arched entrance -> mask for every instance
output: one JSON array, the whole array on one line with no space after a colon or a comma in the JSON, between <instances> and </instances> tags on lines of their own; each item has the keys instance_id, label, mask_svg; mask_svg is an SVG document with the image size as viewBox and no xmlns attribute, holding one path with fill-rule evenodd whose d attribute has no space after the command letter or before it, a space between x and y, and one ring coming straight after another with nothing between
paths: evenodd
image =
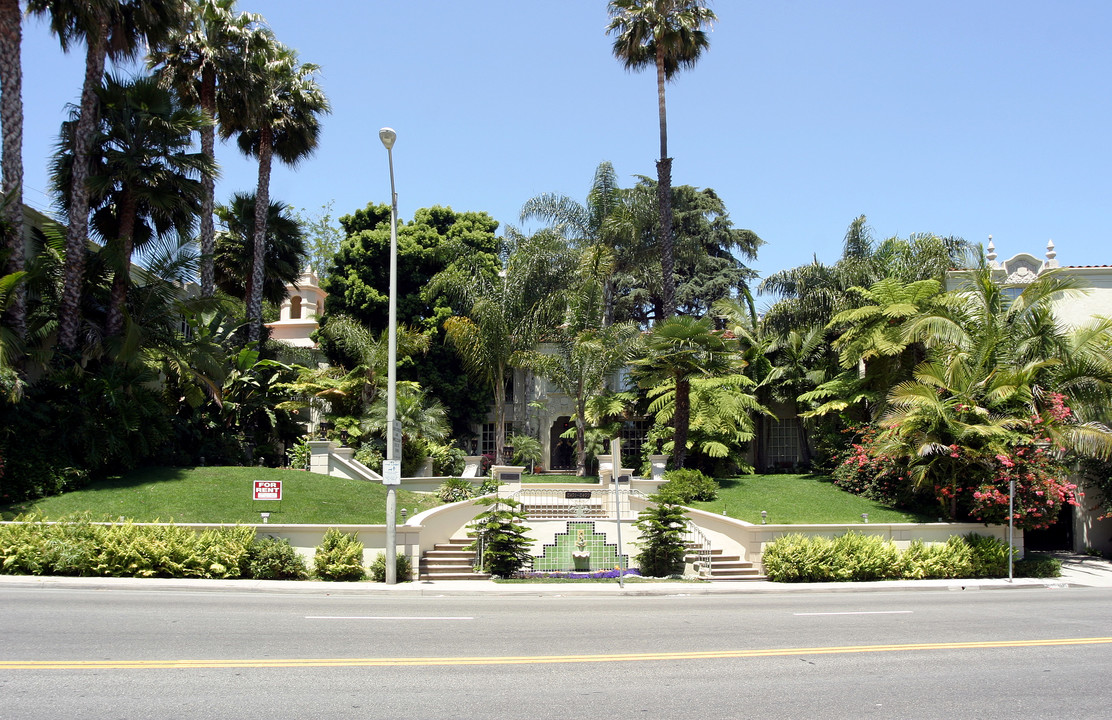
<instances>
[{"instance_id":1,"label":"arched entrance","mask_svg":"<svg viewBox=\"0 0 1112 720\"><path fill-rule=\"evenodd\" d=\"M561 437L571 426L571 416L560 416L554 421L550 430L550 447L549 470L575 470L574 445L570 440Z\"/></svg>"}]
</instances>

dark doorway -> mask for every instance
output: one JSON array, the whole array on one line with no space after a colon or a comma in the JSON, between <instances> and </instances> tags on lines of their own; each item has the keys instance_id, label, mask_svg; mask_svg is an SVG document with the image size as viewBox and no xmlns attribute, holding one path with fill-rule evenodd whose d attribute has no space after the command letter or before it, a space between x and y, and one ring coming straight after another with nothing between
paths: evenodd
<instances>
[{"instance_id":1,"label":"dark doorway","mask_svg":"<svg viewBox=\"0 0 1112 720\"><path fill-rule=\"evenodd\" d=\"M1045 529L1027 531L1024 535L1024 547L1026 551L1073 551L1073 529L1075 508L1067 504L1061 511L1056 521L1049 527Z\"/></svg>"},{"instance_id":2,"label":"dark doorway","mask_svg":"<svg viewBox=\"0 0 1112 720\"><path fill-rule=\"evenodd\" d=\"M572 427L570 416L560 416L554 422L550 431L550 456L549 469L554 470L575 470L574 442L560 436Z\"/></svg>"}]
</instances>

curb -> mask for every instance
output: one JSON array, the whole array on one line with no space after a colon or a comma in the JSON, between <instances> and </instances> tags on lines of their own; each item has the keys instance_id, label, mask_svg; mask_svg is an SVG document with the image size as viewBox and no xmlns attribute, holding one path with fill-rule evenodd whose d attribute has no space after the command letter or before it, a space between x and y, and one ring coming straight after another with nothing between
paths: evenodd
<instances>
[{"instance_id":1,"label":"curb","mask_svg":"<svg viewBox=\"0 0 1112 720\"><path fill-rule=\"evenodd\" d=\"M574 584L570 583L539 583L505 584L488 581L418 581L389 586L380 583L304 581L165 579L155 578L100 578L41 576L0 576L0 588L66 589L70 590L246 593L339 596L405 597L532 596L555 597L666 597L910 591L962 591L1040 589L1063 589L1086 586L1066 579L1017 578L1011 582L1004 579L976 580L938 580L784 584L765 581L726 583L627 583L624 589L613 583Z\"/></svg>"}]
</instances>

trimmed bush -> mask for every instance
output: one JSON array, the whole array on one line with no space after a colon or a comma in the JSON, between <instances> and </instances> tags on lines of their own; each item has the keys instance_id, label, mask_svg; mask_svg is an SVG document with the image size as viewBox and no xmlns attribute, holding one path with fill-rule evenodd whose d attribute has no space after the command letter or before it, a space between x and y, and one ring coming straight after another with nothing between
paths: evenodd
<instances>
[{"instance_id":1,"label":"trimmed bush","mask_svg":"<svg viewBox=\"0 0 1112 720\"><path fill-rule=\"evenodd\" d=\"M1045 578L1056 578L1061 576L1061 560L1047 555L1032 554L1026 558L1016 561L1013 565L1013 576L1018 577Z\"/></svg>"},{"instance_id":2,"label":"trimmed bush","mask_svg":"<svg viewBox=\"0 0 1112 720\"><path fill-rule=\"evenodd\" d=\"M762 556L762 563L769 579L775 582L814 582L836 580L836 559L833 540L823 537L811 537L793 533L782 536L766 546Z\"/></svg>"},{"instance_id":3,"label":"trimmed bush","mask_svg":"<svg viewBox=\"0 0 1112 720\"><path fill-rule=\"evenodd\" d=\"M909 579L1000 577L1006 576L1008 545L994 538L971 534L963 537L953 536L944 543L928 544L916 539L902 554L892 542L875 535L865 535L852 532L833 539L792 534L782 536L765 547L762 560L767 577L776 582L861 581L902 578Z\"/></svg>"},{"instance_id":4,"label":"trimmed bush","mask_svg":"<svg viewBox=\"0 0 1112 720\"><path fill-rule=\"evenodd\" d=\"M919 540L914 541L901 557L902 566L901 577L911 579L934 579L972 577L973 572L972 551L962 538L953 536L944 544L926 544Z\"/></svg>"},{"instance_id":5,"label":"trimmed bush","mask_svg":"<svg viewBox=\"0 0 1112 720\"><path fill-rule=\"evenodd\" d=\"M832 554L838 561L833 570L838 579L865 581L890 579L900 577L900 553L894 544L876 535L861 535L851 532L833 540Z\"/></svg>"},{"instance_id":6,"label":"trimmed bush","mask_svg":"<svg viewBox=\"0 0 1112 720\"><path fill-rule=\"evenodd\" d=\"M355 536L342 533L335 528L330 528L325 532L320 545L315 549L314 572L319 579L333 581L360 581L366 579L366 573L362 563L364 546Z\"/></svg>"},{"instance_id":7,"label":"trimmed bush","mask_svg":"<svg viewBox=\"0 0 1112 720\"><path fill-rule=\"evenodd\" d=\"M287 539L267 536L254 539L248 549L247 560L247 576L256 579L285 580L303 580L309 577L305 561L290 544Z\"/></svg>"},{"instance_id":8,"label":"trimmed bush","mask_svg":"<svg viewBox=\"0 0 1112 720\"><path fill-rule=\"evenodd\" d=\"M716 481L698 470L694 469L678 469L665 472L664 477L667 482L660 486L657 494L662 502L684 505L694 502L712 501L716 499L719 487Z\"/></svg>"},{"instance_id":9,"label":"trimmed bush","mask_svg":"<svg viewBox=\"0 0 1112 720\"><path fill-rule=\"evenodd\" d=\"M395 559L395 571L397 582L407 582L411 580L412 571L412 567L409 556L402 553L397 553ZM376 582L386 582L386 554L380 552L370 567L370 575L372 580Z\"/></svg>"},{"instance_id":10,"label":"trimmed bush","mask_svg":"<svg viewBox=\"0 0 1112 720\"><path fill-rule=\"evenodd\" d=\"M1007 575L1009 551L1009 546L1006 542L991 536L985 536L973 533L964 536L965 543L969 545L972 551L972 576L979 578L1003 577Z\"/></svg>"}]
</instances>

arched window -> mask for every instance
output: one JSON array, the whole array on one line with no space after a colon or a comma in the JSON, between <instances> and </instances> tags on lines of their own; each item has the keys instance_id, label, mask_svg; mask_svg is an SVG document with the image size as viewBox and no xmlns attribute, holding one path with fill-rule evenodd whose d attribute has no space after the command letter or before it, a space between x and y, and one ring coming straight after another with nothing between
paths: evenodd
<instances>
[{"instance_id":1,"label":"arched window","mask_svg":"<svg viewBox=\"0 0 1112 720\"><path fill-rule=\"evenodd\" d=\"M293 296L290 301L290 319L301 319L302 315L302 298L299 296Z\"/></svg>"}]
</instances>

